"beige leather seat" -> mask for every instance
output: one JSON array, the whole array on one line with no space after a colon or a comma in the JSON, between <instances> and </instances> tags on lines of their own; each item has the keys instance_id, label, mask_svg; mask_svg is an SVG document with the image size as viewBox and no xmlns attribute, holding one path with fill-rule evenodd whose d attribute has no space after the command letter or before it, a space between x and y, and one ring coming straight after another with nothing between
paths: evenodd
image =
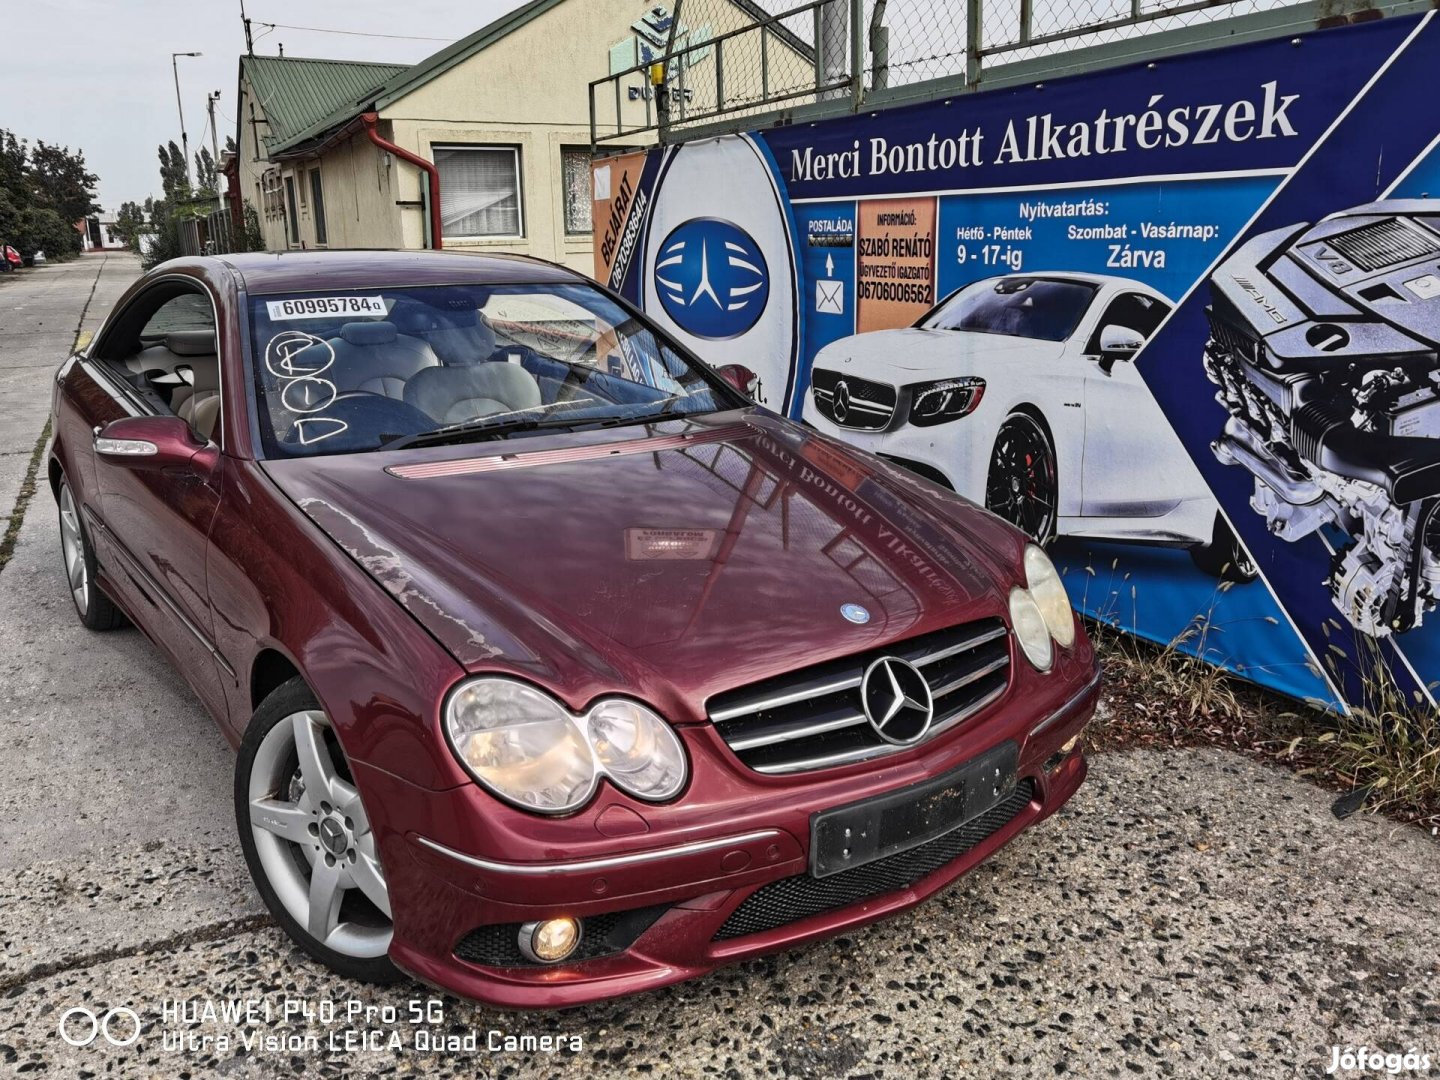
<instances>
[{"instance_id":1,"label":"beige leather seat","mask_svg":"<svg viewBox=\"0 0 1440 1080\"><path fill-rule=\"evenodd\" d=\"M158 370L173 374L179 365L192 364L194 360L216 359L216 335L213 330L188 330L168 333L162 343L151 346L124 360L128 369L137 374Z\"/></svg>"},{"instance_id":2,"label":"beige leather seat","mask_svg":"<svg viewBox=\"0 0 1440 1080\"><path fill-rule=\"evenodd\" d=\"M441 424L459 423L483 416L535 408L541 405L542 395L537 379L517 364L495 361L457 367L442 367L423 370L410 379L404 389L404 402L418 408Z\"/></svg>"},{"instance_id":3,"label":"beige leather seat","mask_svg":"<svg viewBox=\"0 0 1440 1080\"><path fill-rule=\"evenodd\" d=\"M211 437L219 413L220 399L219 365L217 357L194 356L187 359L181 366L188 366L191 372L191 385L177 389L172 396L171 407L177 416L187 421L196 432L207 439Z\"/></svg>"},{"instance_id":4,"label":"beige leather seat","mask_svg":"<svg viewBox=\"0 0 1440 1080\"><path fill-rule=\"evenodd\" d=\"M341 393L356 391L380 394L397 399L402 399L407 381L421 371L439 367L440 361L429 345L419 338L399 334L392 322L355 322L343 325L338 337L330 339L329 344L334 351L336 361L324 374Z\"/></svg>"},{"instance_id":5,"label":"beige leather seat","mask_svg":"<svg viewBox=\"0 0 1440 1080\"><path fill-rule=\"evenodd\" d=\"M489 359L497 347L496 334L486 320L477 312L455 313L442 324L436 320L434 324L418 331L418 335L430 346L444 364L456 366L481 363Z\"/></svg>"},{"instance_id":6,"label":"beige leather seat","mask_svg":"<svg viewBox=\"0 0 1440 1080\"><path fill-rule=\"evenodd\" d=\"M200 437L209 440L213 439L220 415L221 398L218 393L198 402L193 409L189 421L192 427Z\"/></svg>"}]
</instances>

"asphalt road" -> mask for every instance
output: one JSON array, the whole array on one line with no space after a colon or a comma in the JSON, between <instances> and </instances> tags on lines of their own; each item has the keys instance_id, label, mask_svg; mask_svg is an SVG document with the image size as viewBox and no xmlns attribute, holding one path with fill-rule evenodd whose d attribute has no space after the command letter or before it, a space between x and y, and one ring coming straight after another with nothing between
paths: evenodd
<instances>
[{"instance_id":1,"label":"asphalt road","mask_svg":"<svg viewBox=\"0 0 1440 1080\"><path fill-rule=\"evenodd\" d=\"M609 1005L542 1015L504 1014L446 998L437 1023L409 1024L409 1005L432 997L421 987L369 989L332 977L295 951L263 914L243 868L230 814L231 752L191 694L137 631L94 636L77 626L60 571L53 503L43 488L28 507L12 559L0 572L0 1076L264 1077L277 1075L872 1076L1319 1076L1335 1044L1427 1052L1440 1070L1440 842L1368 816L1335 821L1327 794L1292 776L1222 752L1132 753L1096 757L1090 780L1067 809L916 912L831 942L725 970L701 981ZM137 268L112 255L0 280L0 522L5 520L45 420L52 371L83 324L92 325ZM131 1046L68 1046L57 1030L71 1008L135 1011L143 1031ZM425 1049L426 1041L475 1033L476 1048ZM560 1039L560 1049L506 1048L505 1037ZM128 1013L115 1012L111 1032L122 1042L131 1032ZM251 1009L250 1016L205 1016L205 1007ZM77 1013L66 1030L76 1039L90 1030Z\"/></svg>"}]
</instances>

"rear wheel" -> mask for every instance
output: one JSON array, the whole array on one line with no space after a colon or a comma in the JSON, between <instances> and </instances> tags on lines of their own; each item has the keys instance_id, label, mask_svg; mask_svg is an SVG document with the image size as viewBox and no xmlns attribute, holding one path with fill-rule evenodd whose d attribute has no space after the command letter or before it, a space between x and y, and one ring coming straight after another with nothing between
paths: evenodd
<instances>
[{"instance_id":1,"label":"rear wheel","mask_svg":"<svg viewBox=\"0 0 1440 1080\"><path fill-rule=\"evenodd\" d=\"M236 768L235 799L238 829L247 864L261 897L287 934L306 952L345 977L376 983L396 982L404 977L386 956L393 933L388 890L368 818L330 721L304 681L296 677L275 690L259 707L242 742Z\"/></svg>"},{"instance_id":2,"label":"rear wheel","mask_svg":"<svg viewBox=\"0 0 1440 1080\"><path fill-rule=\"evenodd\" d=\"M89 630L108 631L125 625L126 619L122 612L99 588L95 581L95 558L86 530L68 481L61 478L58 495L59 520L63 565L68 587L79 619Z\"/></svg>"},{"instance_id":3,"label":"rear wheel","mask_svg":"<svg viewBox=\"0 0 1440 1080\"><path fill-rule=\"evenodd\" d=\"M1189 553L1196 567L1205 573L1224 581L1246 583L1258 578L1258 567L1238 539L1223 516L1217 512L1210 542L1190 548Z\"/></svg>"},{"instance_id":4,"label":"rear wheel","mask_svg":"<svg viewBox=\"0 0 1440 1080\"><path fill-rule=\"evenodd\" d=\"M987 475L985 506L1042 544L1048 544L1055 536L1057 522L1058 484L1054 449L1048 434L1038 420L1028 413L1018 412L1006 418L997 435Z\"/></svg>"}]
</instances>

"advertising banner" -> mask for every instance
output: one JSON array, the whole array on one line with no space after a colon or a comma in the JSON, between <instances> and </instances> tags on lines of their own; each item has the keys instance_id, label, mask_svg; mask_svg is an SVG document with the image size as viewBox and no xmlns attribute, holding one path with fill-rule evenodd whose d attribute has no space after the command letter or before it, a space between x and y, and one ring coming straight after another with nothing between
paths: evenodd
<instances>
[{"instance_id":1,"label":"advertising banner","mask_svg":"<svg viewBox=\"0 0 1440 1080\"><path fill-rule=\"evenodd\" d=\"M1440 582L1440 269L1440 122L1418 107L1440 52L1440 27L1426 14L1209 51L1057 81L658 149L624 170L635 188L622 226L597 212L597 271L713 364L741 363L757 373L759 402L899 464L993 510L1050 545L1077 606L1096 619L1191 652L1285 693L1345 707L1383 670L1421 702L1440 671L1440 617L1429 617Z\"/></svg>"}]
</instances>

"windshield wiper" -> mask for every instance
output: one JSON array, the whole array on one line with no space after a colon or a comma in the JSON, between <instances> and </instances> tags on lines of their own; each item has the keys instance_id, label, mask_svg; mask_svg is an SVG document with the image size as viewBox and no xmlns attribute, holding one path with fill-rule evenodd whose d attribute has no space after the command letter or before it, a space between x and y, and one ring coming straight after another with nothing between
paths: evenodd
<instances>
[{"instance_id":1,"label":"windshield wiper","mask_svg":"<svg viewBox=\"0 0 1440 1080\"><path fill-rule=\"evenodd\" d=\"M396 450L414 447L444 445L450 443L506 438L512 434L543 430L577 431L608 428L672 418L676 414L667 409L654 414L592 418L576 417L534 417L503 422L470 421L416 434L401 437L384 442L376 449L383 450Z\"/></svg>"}]
</instances>

